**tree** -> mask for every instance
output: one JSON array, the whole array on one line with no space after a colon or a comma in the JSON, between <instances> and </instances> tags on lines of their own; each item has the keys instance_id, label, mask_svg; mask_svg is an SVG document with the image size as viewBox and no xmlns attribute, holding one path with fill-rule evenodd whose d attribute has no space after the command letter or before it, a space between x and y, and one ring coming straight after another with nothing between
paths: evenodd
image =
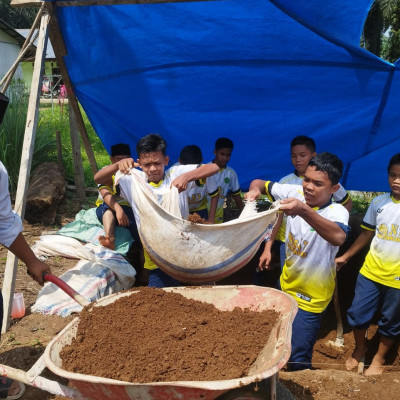
<instances>
[{"instance_id":1,"label":"tree","mask_svg":"<svg viewBox=\"0 0 400 400\"><path fill-rule=\"evenodd\" d=\"M2 20L15 29L30 29L37 13L37 7L23 8L13 8L10 4L10 0L0 0L0 15Z\"/></svg>"}]
</instances>

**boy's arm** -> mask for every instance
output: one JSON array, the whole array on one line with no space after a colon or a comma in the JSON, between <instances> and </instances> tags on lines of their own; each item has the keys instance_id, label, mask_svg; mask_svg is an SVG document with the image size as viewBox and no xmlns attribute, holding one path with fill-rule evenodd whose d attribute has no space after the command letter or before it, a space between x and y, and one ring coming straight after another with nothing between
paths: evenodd
<instances>
[{"instance_id":1,"label":"boy's arm","mask_svg":"<svg viewBox=\"0 0 400 400\"><path fill-rule=\"evenodd\" d=\"M196 168L181 175L173 180L172 185L177 187L180 192L186 190L188 183L193 181L211 176L218 172L219 168L217 164L211 163L209 164L203 164Z\"/></svg>"},{"instance_id":2,"label":"boy's arm","mask_svg":"<svg viewBox=\"0 0 400 400\"><path fill-rule=\"evenodd\" d=\"M129 226L129 220L123 209L116 199L115 198L110 192L107 187L102 187L99 191L102 197L104 202L109 206L111 210L115 211L116 217L119 225L122 226Z\"/></svg>"},{"instance_id":3,"label":"boy's arm","mask_svg":"<svg viewBox=\"0 0 400 400\"><path fill-rule=\"evenodd\" d=\"M209 214L208 217L208 222L214 224L215 222L215 217L218 201L218 194L212 197L211 197Z\"/></svg>"},{"instance_id":4,"label":"boy's arm","mask_svg":"<svg viewBox=\"0 0 400 400\"><path fill-rule=\"evenodd\" d=\"M13 242L8 248L14 255L26 264L28 274L36 281L43 286L43 281L42 274L46 272L51 273L50 267L45 263L37 258L21 233L19 233Z\"/></svg>"},{"instance_id":5,"label":"boy's arm","mask_svg":"<svg viewBox=\"0 0 400 400\"><path fill-rule=\"evenodd\" d=\"M264 180L257 179L252 181L250 185L249 190L245 195L245 199L251 201L255 201L261 194L265 194L266 193L265 188L266 181Z\"/></svg>"},{"instance_id":6,"label":"boy's arm","mask_svg":"<svg viewBox=\"0 0 400 400\"><path fill-rule=\"evenodd\" d=\"M278 212L278 218L276 223L271 233L270 239L265 243L264 251L260 257L259 261L259 265L258 265L260 270L267 270L269 269L272 256L271 252L272 246L276 238L278 232L282 224L283 217L283 213L282 212Z\"/></svg>"},{"instance_id":7,"label":"boy's arm","mask_svg":"<svg viewBox=\"0 0 400 400\"><path fill-rule=\"evenodd\" d=\"M242 198L240 194L236 194L234 195L233 196L234 200L237 206L240 210L243 210L244 206Z\"/></svg>"},{"instance_id":8,"label":"boy's arm","mask_svg":"<svg viewBox=\"0 0 400 400\"><path fill-rule=\"evenodd\" d=\"M356 254L362 249L371 241L374 236L375 232L371 230L364 229L350 247L343 255L335 259L336 265L336 269L339 270L345 265L347 264L348 260Z\"/></svg>"},{"instance_id":9,"label":"boy's arm","mask_svg":"<svg viewBox=\"0 0 400 400\"><path fill-rule=\"evenodd\" d=\"M343 244L346 239L346 234L343 230L337 223L322 217L309 206L297 199L291 198L280 200L280 210L284 211L288 215L300 216L324 239L334 246L339 246Z\"/></svg>"},{"instance_id":10,"label":"boy's arm","mask_svg":"<svg viewBox=\"0 0 400 400\"><path fill-rule=\"evenodd\" d=\"M116 173L116 172L120 171L124 173L129 173L131 168L140 166L132 158L128 158L119 161L119 162L109 165L101 169L96 173L94 177L94 181L98 184L103 184L108 186L112 186L113 182L112 178Z\"/></svg>"}]
</instances>

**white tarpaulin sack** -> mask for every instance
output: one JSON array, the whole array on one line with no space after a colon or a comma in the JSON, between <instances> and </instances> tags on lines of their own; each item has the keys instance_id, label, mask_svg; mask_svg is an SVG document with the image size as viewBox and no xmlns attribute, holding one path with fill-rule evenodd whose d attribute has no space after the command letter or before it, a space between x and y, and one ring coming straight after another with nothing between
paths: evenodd
<instances>
[{"instance_id":1,"label":"white tarpaulin sack","mask_svg":"<svg viewBox=\"0 0 400 400\"><path fill-rule=\"evenodd\" d=\"M239 218L225 223L212 225L204 224L194 224L187 220L181 218L179 207L179 194L177 188L173 187L164 197L160 205L149 186L134 168L130 172L134 176L132 180L131 195L135 204L132 204L140 237L144 248L157 266L169 275L182 282L194 284L221 280L245 266L256 253L262 241L273 226L277 218L278 205L274 204L270 210L257 213L254 202L247 204ZM118 173L116 177L116 183L119 177Z\"/></svg>"}]
</instances>

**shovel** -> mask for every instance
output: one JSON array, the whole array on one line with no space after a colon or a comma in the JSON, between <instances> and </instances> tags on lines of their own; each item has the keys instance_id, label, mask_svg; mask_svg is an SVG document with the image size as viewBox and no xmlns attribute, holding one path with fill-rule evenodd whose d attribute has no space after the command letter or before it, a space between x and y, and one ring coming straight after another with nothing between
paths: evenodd
<instances>
[{"instance_id":1,"label":"shovel","mask_svg":"<svg viewBox=\"0 0 400 400\"><path fill-rule=\"evenodd\" d=\"M45 272L42 276L44 281L48 281L53 283L67 294L79 304L83 307L91 303L77 292L74 289L61 279L56 276L52 274L48 273Z\"/></svg>"}]
</instances>

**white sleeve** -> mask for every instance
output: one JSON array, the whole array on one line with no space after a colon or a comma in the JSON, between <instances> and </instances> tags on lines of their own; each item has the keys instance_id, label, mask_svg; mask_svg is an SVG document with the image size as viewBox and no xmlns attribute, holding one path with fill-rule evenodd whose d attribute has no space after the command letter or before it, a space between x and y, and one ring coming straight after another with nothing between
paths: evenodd
<instances>
[{"instance_id":1,"label":"white sleeve","mask_svg":"<svg viewBox=\"0 0 400 400\"><path fill-rule=\"evenodd\" d=\"M4 246L9 247L14 241L18 235L18 234L22 232L22 222L19 216L12 210L10 196L8 186L8 174L3 164L0 161L0 241Z\"/></svg>"},{"instance_id":2,"label":"white sleeve","mask_svg":"<svg viewBox=\"0 0 400 400\"><path fill-rule=\"evenodd\" d=\"M344 187L340 184L339 183L339 188L333 195L333 197L337 203L343 203L343 202L348 196L348 194Z\"/></svg>"}]
</instances>

